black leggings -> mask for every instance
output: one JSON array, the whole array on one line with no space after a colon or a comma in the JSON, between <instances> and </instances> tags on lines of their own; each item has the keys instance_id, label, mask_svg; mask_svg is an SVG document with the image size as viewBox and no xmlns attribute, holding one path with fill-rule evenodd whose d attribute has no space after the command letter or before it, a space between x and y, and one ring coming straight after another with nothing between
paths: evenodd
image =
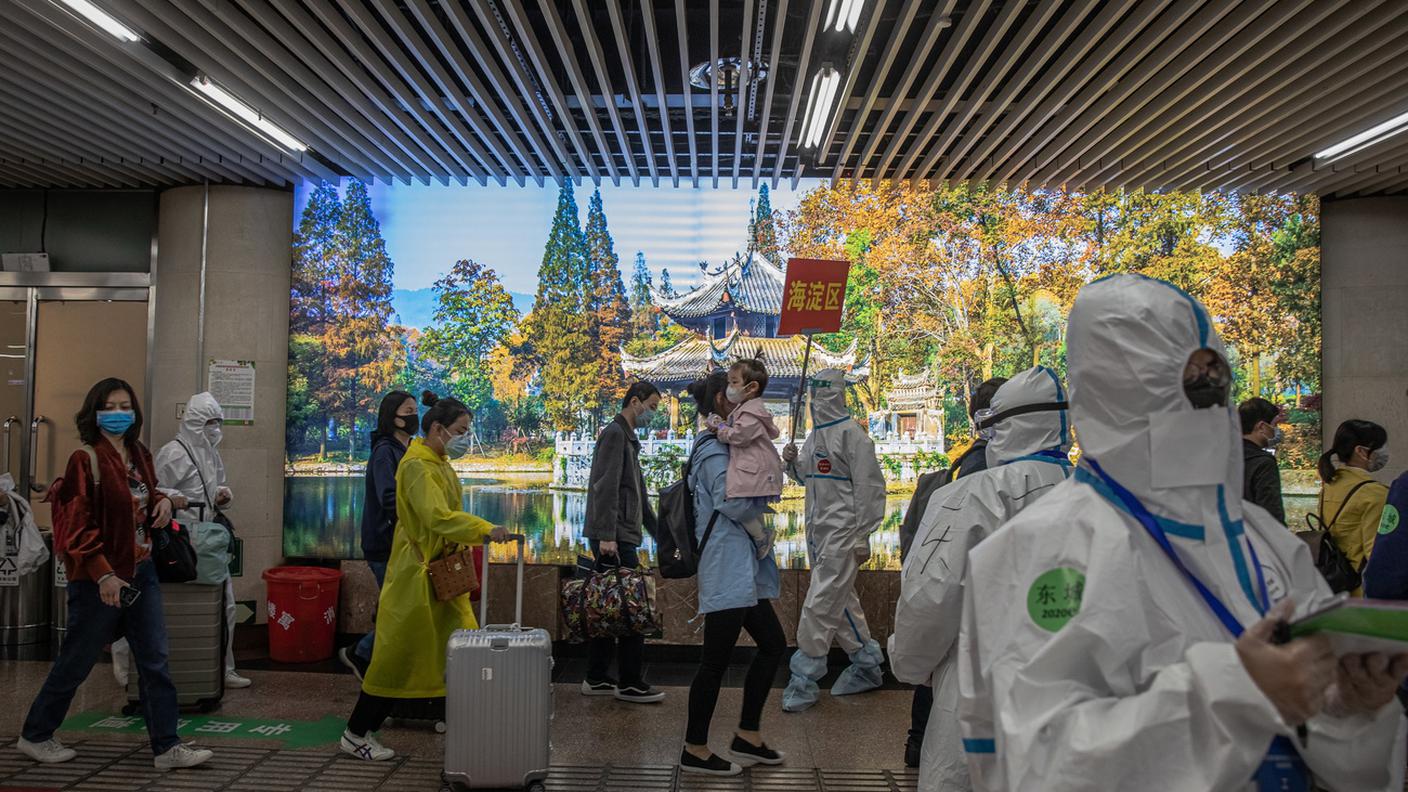
<instances>
[{"instance_id":1,"label":"black leggings","mask_svg":"<svg viewBox=\"0 0 1408 792\"><path fill-rule=\"evenodd\" d=\"M365 737L369 732L378 731L391 713L395 703L394 699L377 696L362 691L355 705L347 725L347 731L358 737Z\"/></svg>"},{"instance_id":2,"label":"black leggings","mask_svg":"<svg viewBox=\"0 0 1408 792\"><path fill-rule=\"evenodd\" d=\"M786 646L784 633L770 601L760 601L756 606L705 613L704 635L700 666L690 687L686 741L688 745L702 746L708 743L709 730L723 678L741 631L746 629L757 645L757 651L745 678L742 709L738 729L752 731L759 730L761 715Z\"/></svg>"}]
</instances>

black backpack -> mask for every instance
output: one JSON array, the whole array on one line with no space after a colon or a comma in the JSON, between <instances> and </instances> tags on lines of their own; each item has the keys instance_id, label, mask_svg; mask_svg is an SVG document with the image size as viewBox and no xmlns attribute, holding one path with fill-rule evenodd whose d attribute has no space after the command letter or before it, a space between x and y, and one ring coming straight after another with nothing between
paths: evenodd
<instances>
[{"instance_id":1,"label":"black backpack","mask_svg":"<svg viewBox=\"0 0 1408 792\"><path fill-rule=\"evenodd\" d=\"M1315 565L1335 593L1353 591L1362 585L1362 570L1356 569L1348 557L1338 546L1330 532L1343 510L1360 488L1371 482L1362 482L1352 488L1329 523L1325 524L1318 512L1306 515L1308 530L1297 532L1298 536L1309 545ZM1323 489L1321 495L1321 509L1323 509Z\"/></svg>"},{"instance_id":2,"label":"black backpack","mask_svg":"<svg viewBox=\"0 0 1408 792\"><path fill-rule=\"evenodd\" d=\"M661 489L659 500L659 509L655 539L657 547L657 562L661 577L669 579L684 579L696 576L699 559L718 518L717 509L711 516L701 541L695 539L696 518L693 494L689 486L694 451L683 465L681 479Z\"/></svg>"}]
</instances>

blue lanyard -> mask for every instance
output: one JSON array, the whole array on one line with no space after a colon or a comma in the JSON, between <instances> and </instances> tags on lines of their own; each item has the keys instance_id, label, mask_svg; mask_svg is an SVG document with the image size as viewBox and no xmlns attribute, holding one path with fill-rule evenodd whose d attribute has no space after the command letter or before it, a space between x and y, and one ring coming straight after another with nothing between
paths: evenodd
<instances>
[{"instance_id":1,"label":"blue lanyard","mask_svg":"<svg viewBox=\"0 0 1408 792\"><path fill-rule=\"evenodd\" d=\"M1086 456L1085 461L1120 500L1131 515L1135 517L1193 587L1234 638L1240 637L1244 629L1241 623L1215 594L1185 565L1174 549L1165 532L1156 519L1136 497L1106 473L1095 460ZM1250 549L1252 563L1257 571L1257 577L1263 610L1270 608L1264 576L1254 546L1248 537L1247 545Z\"/></svg>"}]
</instances>

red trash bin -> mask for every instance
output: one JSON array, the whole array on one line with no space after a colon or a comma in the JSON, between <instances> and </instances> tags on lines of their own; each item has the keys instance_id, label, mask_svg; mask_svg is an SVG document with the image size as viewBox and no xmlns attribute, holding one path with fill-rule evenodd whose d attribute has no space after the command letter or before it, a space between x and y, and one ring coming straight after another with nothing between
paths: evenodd
<instances>
[{"instance_id":1,"label":"red trash bin","mask_svg":"<svg viewBox=\"0 0 1408 792\"><path fill-rule=\"evenodd\" d=\"M274 661L282 663L310 663L329 659L333 656L338 597L342 574L339 570L315 567L285 566L265 570L262 575L267 589L270 658Z\"/></svg>"}]
</instances>

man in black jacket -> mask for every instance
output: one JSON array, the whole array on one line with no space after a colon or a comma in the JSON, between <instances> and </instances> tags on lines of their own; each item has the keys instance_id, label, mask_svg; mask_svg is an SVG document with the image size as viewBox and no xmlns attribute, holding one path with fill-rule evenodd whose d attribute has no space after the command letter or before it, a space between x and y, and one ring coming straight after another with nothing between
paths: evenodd
<instances>
[{"instance_id":1,"label":"man in black jacket","mask_svg":"<svg viewBox=\"0 0 1408 792\"><path fill-rule=\"evenodd\" d=\"M1282 439L1282 432L1276 425L1281 410L1263 398L1252 398L1239 405L1239 414L1243 436L1244 480L1243 499L1263 508L1279 521L1285 524L1285 518L1280 475L1276 457L1267 450L1276 447Z\"/></svg>"},{"instance_id":2,"label":"man in black jacket","mask_svg":"<svg viewBox=\"0 0 1408 792\"><path fill-rule=\"evenodd\" d=\"M642 381L631 384L624 395L621 412L600 433L594 450L586 507L585 534L599 570L618 565L630 568L639 568L638 552L645 530L654 533L656 522L639 458L640 443L635 430L649 425L661 399L658 389L652 383ZM633 635L616 638L594 638L589 641L587 674L581 688L583 696L613 696L618 700L636 703L653 703L663 699L665 693L651 688L642 678L644 636ZM619 683L610 678L609 669L613 653L618 661Z\"/></svg>"},{"instance_id":3,"label":"man in black jacket","mask_svg":"<svg viewBox=\"0 0 1408 792\"><path fill-rule=\"evenodd\" d=\"M960 477L986 469L986 440L978 438L948 469L925 474L917 479L915 492L907 509L899 530L902 562L917 532L928 504L935 492ZM921 750L933 701L932 687L925 685L915 687L911 711L911 725L906 743L905 762L907 767L919 767ZM1007 382L1006 378L996 377L983 382L974 390L969 403L970 423L977 411L989 408L993 397L1000 386Z\"/></svg>"}]
</instances>

